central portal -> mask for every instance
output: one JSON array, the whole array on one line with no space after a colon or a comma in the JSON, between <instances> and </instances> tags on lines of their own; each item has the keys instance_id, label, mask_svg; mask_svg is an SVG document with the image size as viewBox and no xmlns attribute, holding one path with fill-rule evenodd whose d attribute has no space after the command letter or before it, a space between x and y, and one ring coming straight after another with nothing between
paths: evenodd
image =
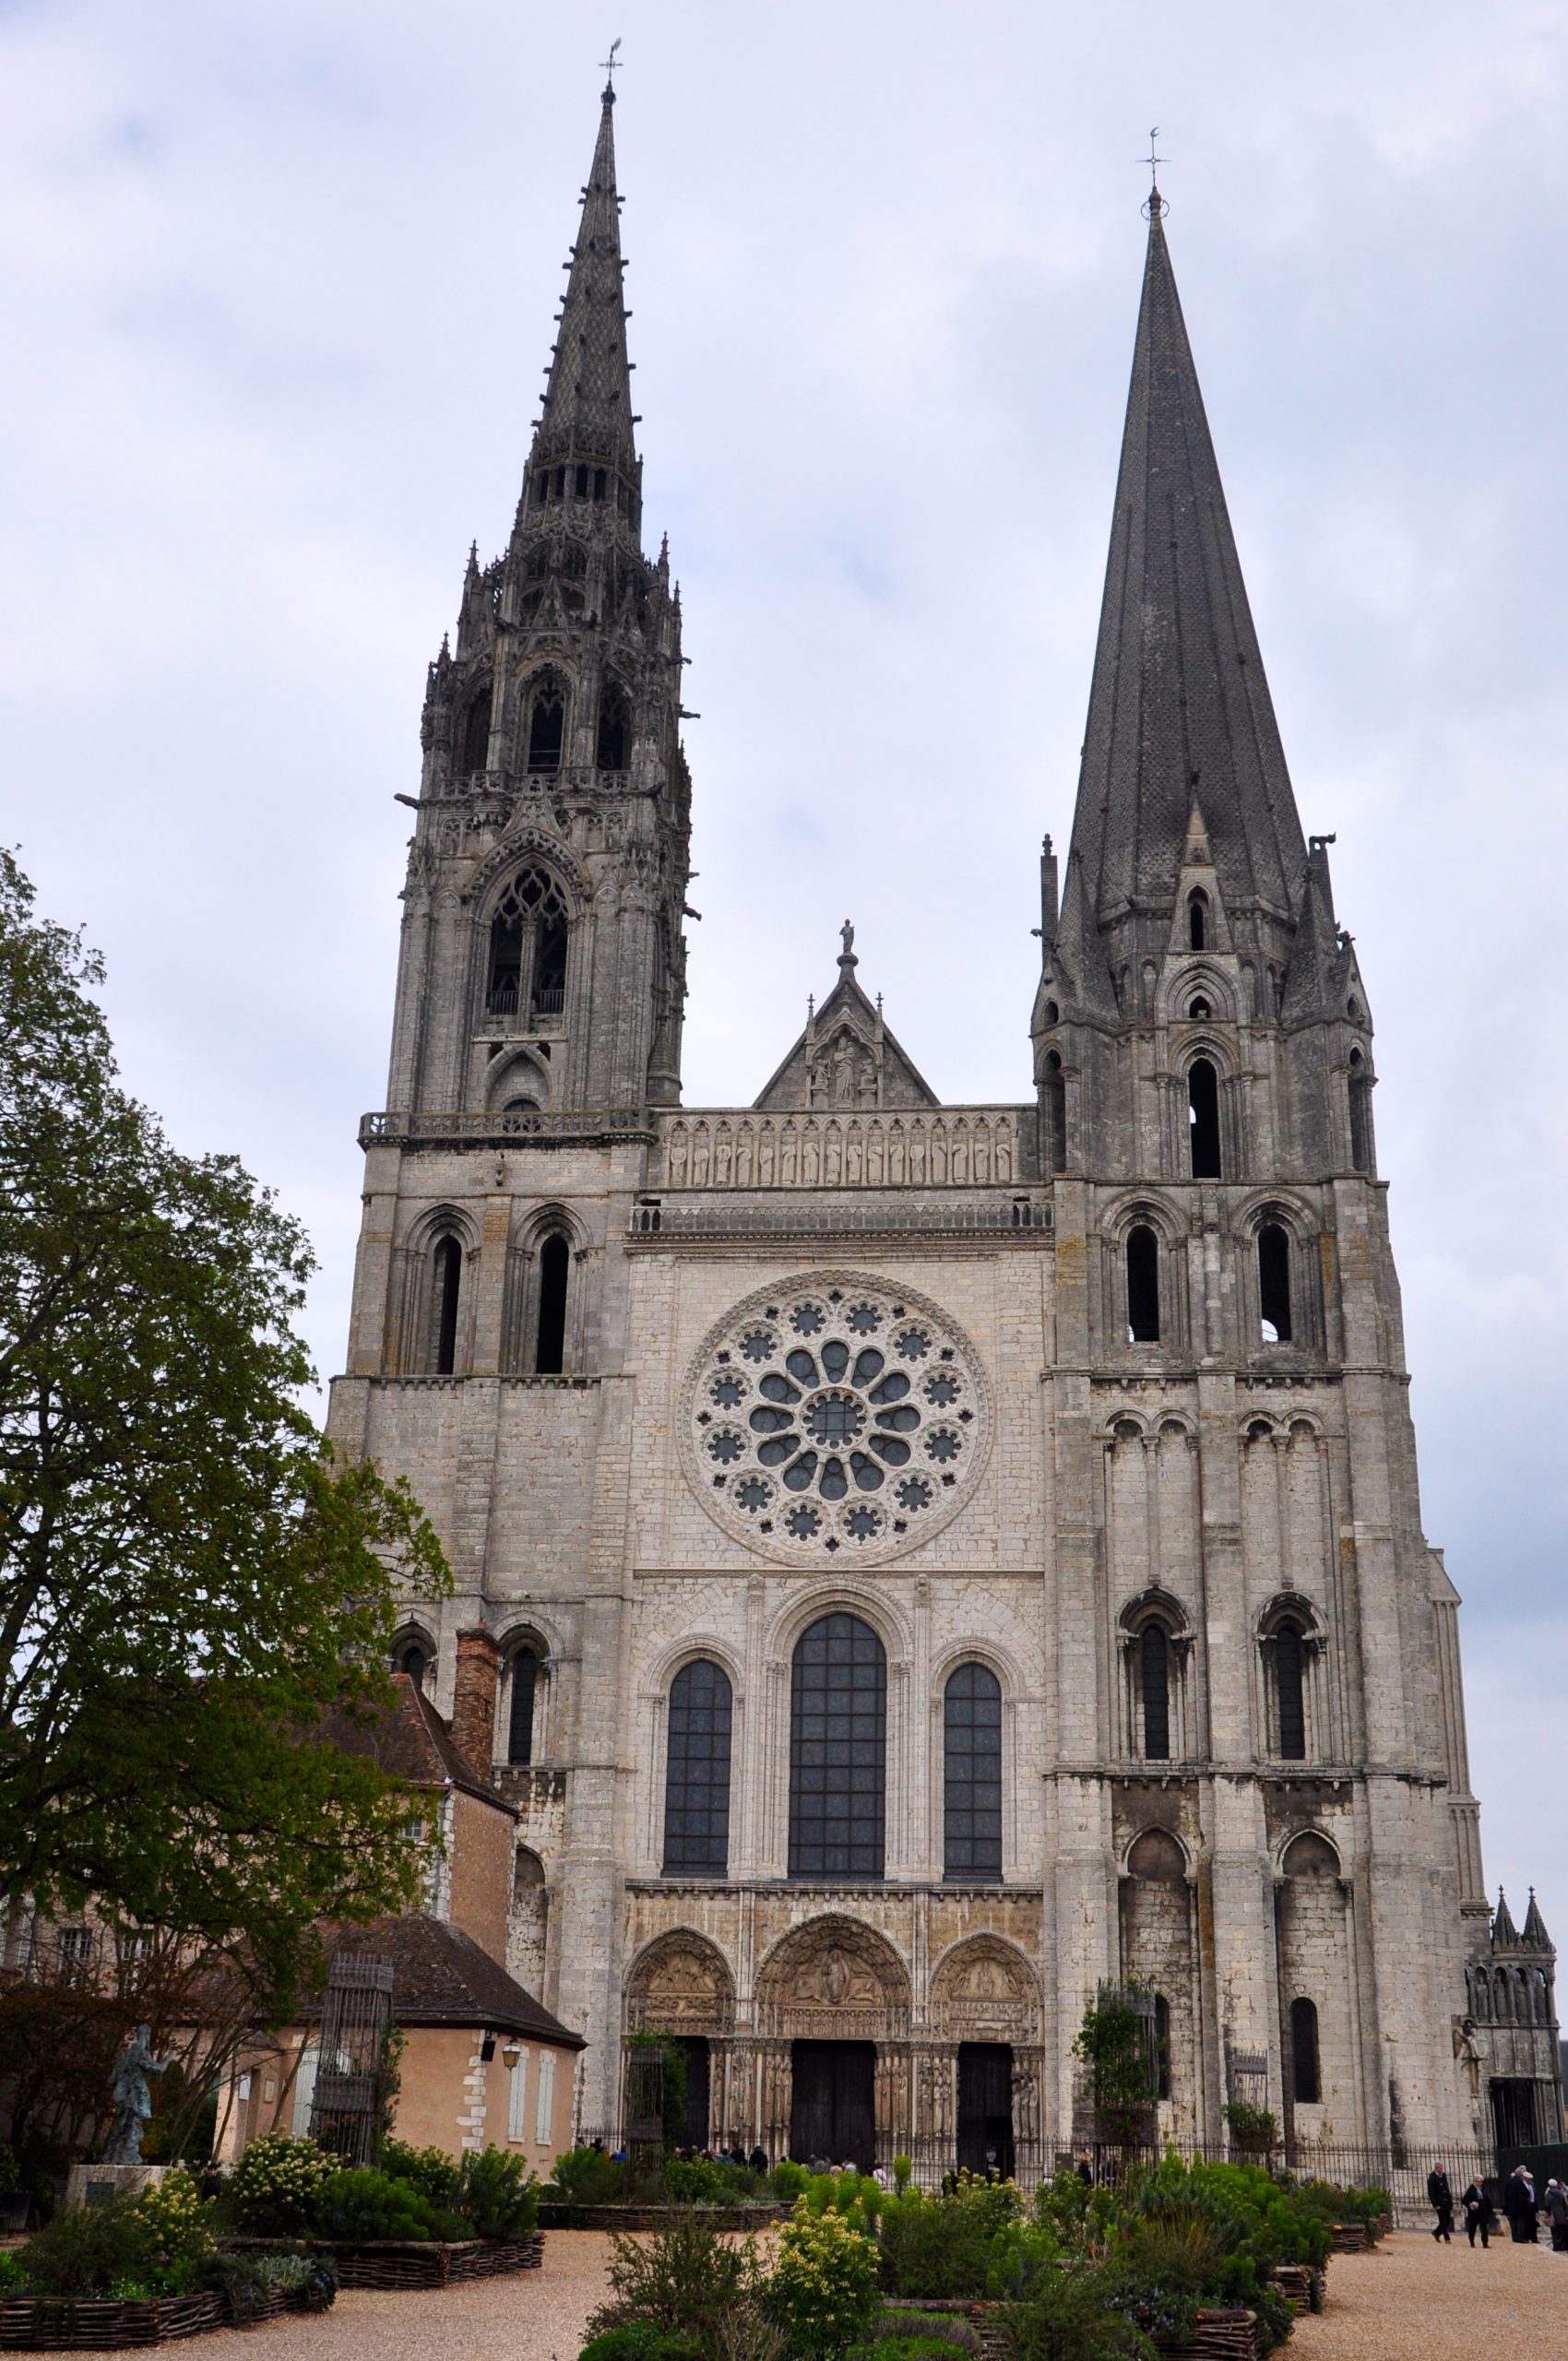
<instances>
[{"instance_id":1,"label":"central portal","mask_svg":"<svg viewBox=\"0 0 1568 2361\"><path fill-rule=\"evenodd\" d=\"M875 2044L869 2042L795 2041L792 2045L792 2082L790 2142L790 2157L798 2162L822 2161L852 2164L861 2172L872 2172L875 2160L874 2120Z\"/></svg>"}]
</instances>

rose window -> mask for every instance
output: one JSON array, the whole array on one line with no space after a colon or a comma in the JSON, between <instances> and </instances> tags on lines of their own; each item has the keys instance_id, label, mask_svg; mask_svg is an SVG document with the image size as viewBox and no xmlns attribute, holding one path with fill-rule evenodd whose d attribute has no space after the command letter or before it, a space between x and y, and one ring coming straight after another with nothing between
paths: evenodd
<instances>
[{"instance_id":1,"label":"rose window","mask_svg":"<svg viewBox=\"0 0 1568 2361\"><path fill-rule=\"evenodd\" d=\"M701 1499L720 1524L772 1555L791 1560L821 1553L866 1560L890 1555L944 1525L973 1486L988 1437L988 1401L979 1358L956 1325L924 1299L855 1278L831 1276L752 1298L711 1333L692 1372L689 1456Z\"/></svg>"}]
</instances>

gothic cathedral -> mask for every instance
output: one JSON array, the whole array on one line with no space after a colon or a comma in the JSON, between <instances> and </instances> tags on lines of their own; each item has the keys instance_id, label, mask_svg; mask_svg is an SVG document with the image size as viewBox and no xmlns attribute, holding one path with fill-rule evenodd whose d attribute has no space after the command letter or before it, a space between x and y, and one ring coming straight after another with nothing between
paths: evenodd
<instances>
[{"instance_id":1,"label":"gothic cathedral","mask_svg":"<svg viewBox=\"0 0 1568 2361\"><path fill-rule=\"evenodd\" d=\"M1045 841L1031 1102L942 1105L861 982L849 928L830 988L751 1107L683 1109L680 1096L691 788L682 742L682 614L666 552L646 555L608 89L542 403L509 544L488 568L469 555L457 632L430 667L386 1112L372 1113L348 1371L333 1388L333 1438L411 1479L456 1573L448 1603L410 1598L397 1661L448 1708L464 1677L491 1683L495 1783L517 1809L509 1964L586 2041L580 2131L619 2134L625 2037L643 2027L683 2038L693 2136L800 2154L1046 2170L1089 2127L1074 2036L1101 1985L1133 1988L1155 2020L1159 2124L1178 2141L1222 2142L1228 2105L1268 2108L1290 2139L1392 2149L1560 2132L1550 1947L1533 1904L1522 1935L1488 1907L1467 1763L1454 1586L1421 1530L1396 1279L1375 1155L1369 996L1332 899L1326 839L1301 834L1155 198L1073 837L1063 871Z\"/></svg>"}]
</instances>

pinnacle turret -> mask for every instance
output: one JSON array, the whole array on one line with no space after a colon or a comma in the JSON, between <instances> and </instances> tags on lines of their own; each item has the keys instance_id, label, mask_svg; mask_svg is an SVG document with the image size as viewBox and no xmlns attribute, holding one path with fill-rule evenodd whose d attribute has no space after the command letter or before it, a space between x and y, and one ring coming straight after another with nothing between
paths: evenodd
<instances>
[{"instance_id":1,"label":"pinnacle turret","mask_svg":"<svg viewBox=\"0 0 1568 2361\"><path fill-rule=\"evenodd\" d=\"M1130 911L1171 901L1194 798L1200 801L1219 884L1234 913L1253 905L1287 920L1293 913L1307 858L1175 284L1158 197L1151 203L1146 267L1071 854L1101 928Z\"/></svg>"},{"instance_id":2,"label":"pinnacle turret","mask_svg":"<svg viewBox=\"0 0 1568 2361\"><path fill-rule=\"evenodd\" d=\"M1491 1943L1494 1951L1518 1948L1519 1938L1509 1911L1503 1890L1500 1886L1497 1905L1491 1928Z\"/></svg>"}]
</instances>

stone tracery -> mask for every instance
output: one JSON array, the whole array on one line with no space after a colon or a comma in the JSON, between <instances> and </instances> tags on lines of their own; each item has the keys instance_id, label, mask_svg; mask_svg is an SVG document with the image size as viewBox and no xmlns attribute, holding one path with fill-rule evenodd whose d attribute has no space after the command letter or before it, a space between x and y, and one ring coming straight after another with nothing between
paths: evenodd
<instances>
[{"instance_id":1,"label":"stone tracery","mask_svg":"<svg viewBox=\"0 0 1568 2361\"><path fill-rule=\"evenodd\" d=\"M988 1394L978 1357L953 1322L924 1299L853 1274L819 1275L751 1299L710 1334L691 1372L687 1464L700 1499L720 1524L772 1555L790 1559L842 1552L862 1561L888 1556L944 1525L973 1486L988 1440Z\"/></svg>"}]
</instances>

